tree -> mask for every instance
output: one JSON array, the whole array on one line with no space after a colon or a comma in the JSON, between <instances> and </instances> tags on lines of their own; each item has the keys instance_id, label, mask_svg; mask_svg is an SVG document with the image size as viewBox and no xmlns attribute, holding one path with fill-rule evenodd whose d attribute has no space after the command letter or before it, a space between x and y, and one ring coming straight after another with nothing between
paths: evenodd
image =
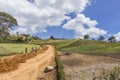
<instances>
[{"instance_id":1,"label":"tree","mask_svg":"<svg viewBox=\"0 0 120 80\"><path fill-rule=\"evenodd\" d=\"M18 38L19 36L19 32L16 32L17 36Z\"/></svg>"},{"instance_id":2,"label":"tree","mask_svg":"<svg viewBox=\"0 0 120 80\"><path fill-rule=\"evenodd\" d=\"M37 36L32 36L32 39L36 40L40 40L42 39Z\"/></svg>"},{"instance_id":3,"label":"tree","mask_svg":"<svg viewBox=\"0 0 120 80\"><path fill-rule=\"evenodd\" d=\"M15 18L14 18L10 15L9 14L4 12L0 12L0 36L3 37L10 35L9 34L9 28L12 28L14 26L18 25L18 24Z\"/></svg>"},{"instance_id":4,"label":"tree","mask_svg":"<svg viewBox=\"0 0 120 80\"><path fill-rule=\"evenodd\" d=\"M54 37L52 36L50 36L50 39L54 39Z\"/></svg>"},{"instance_id":5,"label":"tree","mask_svg":"<svg viewBox=\"0 0 120 80\"><path fill-rule=\"evenodd\" d=\"M91 38L91 40L96 40L93 38Z\"/></svg>"},{"instance_id":6,"label":"tree","mask_svg":"<svg viewBox=\"0 0 120 80\"><path fill-rule=\"evenodd\" d=\"M108 37L108 41L111 42L116 42L117 41L115 37L113 36L112 35L109 39Z\"/></svg>"},{"instance_id":7,"label":"tree","mask_svg":"<svg viewBox=\"0 0 120 80\"><path fill-rule=\"evenodd\" d=\"M84 35L84 39L89 39L89 35Z\"/></svg>"},{"instance_id":8,"label":"tree","mask_svg":"<svg viewBox=\"0 0 120 80\"><path fill-rule=\"evenodd\" d=\"M100 41L104 41L105 37L104 36L100 36L98 40Z\"/></svg>"},{"instance_id":9,"label":"tree","mask_svg":"<svg viewBox=\"0 0 120 80\"><path fill-rule=\"evenodd\" d=\"M22 34L18 37L17 42L25 42L26 43L32 39L30 35L31 34Z\"/></svg>"}]
</instances>

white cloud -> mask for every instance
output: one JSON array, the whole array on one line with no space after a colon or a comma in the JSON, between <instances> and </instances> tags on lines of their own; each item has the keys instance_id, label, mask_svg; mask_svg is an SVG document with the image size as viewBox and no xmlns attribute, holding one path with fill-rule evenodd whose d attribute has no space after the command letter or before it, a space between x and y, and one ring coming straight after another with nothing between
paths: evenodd
<instances>
[{"instance_id":1,"label":"white cloud","mask_svg":"<svg viewBox=\"0 0 120 80\"><path fill-rule=\"evenodd\" d=\"M96 20L92 20L88 17L85 17L84 14L77 14L76 18L75 18L71 20L66 24L62 27L69 30L71 30L75 31L75 35L76 33L75 37L78 38L83 38L83 36L87 34L88 35L93 38L95 38L101 35L104 35L108 33L104 30L97 28L96 25L98 24Z\"/></svg>"},{"instance_id":2,"label":"white cloud","mask_svg":"<svg viewBox=\"0 0 120 80\"><path fill-rule=\"evenodd\" d=\"M8 13L15 17L17 20L20 27L17 28L11 31L11 33L15 34L16 32L25 33L35 34L41 32L48 32L46 31L46 27L48 27L59 26L64 20L68 20L68 23L63 26L63 28L70 30L74 30L76 34L76 37L83 37L83 35L88 34L92 37L97 37L97 36L106 34L106 31L103 30L95 27L97 25L97 21L93 20L92 20L89 18L84 16L82 13L85 9L90 3L91 0L34 0L34 1L34 3L27 2L29 1L27 0L0 0L0 11L3 12L3 11ZM71 12L75 12L77 15L78 16L74 19L70 19L70 17L65 15L71 13ZM33 0L29 0L31 1L33 1ZM80 13L82 14L79 14Z\"/></svg>"},{"instance_id":3,"label":"white cloud","mask_svg":"<svg viewBox=\"0 0 120 80\"><path fill-rule=\"evenodd\" d=\"M40 8L47 8L48 6L52 6L51 7L61 11L65 13L76 11L74 12L82 12L89 3L90 5L90 0L35 0L35 5Z\"/></svg>"},{"instance_id":4,"label":"white cloud","mask_svg":"<svg viewBox=\"0 0 120 80\"><path fill-rule=\"evenodd\" d=\"M12 35L13 34L16 34L16 32L25 33L29 33L26 31L28 31L26 27L19 27L13 30L11 30Z\"/></svg>"},{"instance_id":5,"label":"white cloud","mask_svg":"<svg viewBox=\"0 0 120 80\"><path fill-rule=\"evenodd\" d=\"M78 12L82 12L89 3L89 0L56 0L56 2L55 7L62 10L62 11L67 12L74 12L72 11Z\"/></svg>"},{"instance_id":6,"label":"white cloud","mask_svg":"<svg viewBox=\"0 0 120 80\"><path fill-rule=\"evenodd\" d=\"M82 12L85 8L89 2L89 0L35 0L34 3L27 2L29 1L27 0L0 0L0 11L3 12L3 11L8 13L15 17L17 20L19 24L19 26L23 26L25 27L20 27L17 29L13 31L11 31L12 33L18 31L23 33L24 31L25 33L28 32L32 34L35 34L39 32L46 31L45 28L48 26L57 26L61 24L65 19L69 19L71 18L65 15L66 14L67 14L74 11L77 12Z\"/></svg>"},{"instance_id":7,"label":"white cloud","mask_svg":"<svg viewBox=\"0 0 120 80\"><path fill-rule=\"evenodd\" d=\"M120 41L120 32L118 32L118 33L114 35L116 37L117 41Z\"/></svg>"}]
</instances>

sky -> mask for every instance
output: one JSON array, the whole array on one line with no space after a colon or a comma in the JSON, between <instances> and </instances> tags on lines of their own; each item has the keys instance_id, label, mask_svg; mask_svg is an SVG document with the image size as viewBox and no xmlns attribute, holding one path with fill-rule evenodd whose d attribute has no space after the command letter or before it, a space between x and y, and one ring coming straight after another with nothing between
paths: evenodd
<instances>
[{"instance_id":1,"label":"sky","mask_svg":"<svg viewBox=\"0 0 120 80\"><path fill-rule=\"evenodd\" d=\"M104 36L107 38L113 35L113 37L114 35L119 42L120 40L120 27L119 29L120 21L120 4L119 6L120 0L16 0L0 0L0 12L6 12L10 14L15 18L16 18L19 25L11 30L10 31L11 34L16 34L16 32L23 33L32 34L30 35L38 36L41 38L49 38L51 35L57 38L83 38L83 36L87 34L88 35L92 38L97 38L100 36Z\"/></svg>"}]
</instances>

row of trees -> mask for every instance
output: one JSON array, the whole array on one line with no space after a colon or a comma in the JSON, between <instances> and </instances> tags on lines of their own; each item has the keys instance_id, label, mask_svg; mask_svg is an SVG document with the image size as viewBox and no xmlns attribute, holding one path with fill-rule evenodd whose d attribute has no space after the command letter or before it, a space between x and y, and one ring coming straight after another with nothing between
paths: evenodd
<instances>
[{"instance_id":1,"label":"row of trees","mask_svg":"<svg viewBox=\"0 0 120 80\"><path fill-rule=\"evenodd\" d=\"M108 38L108 42L117 42L116 38L113 36L112 36ZM100 36L97 40L100 41L105 41L106 40L104 36ZM54 36L50 36L50 39L54 40L57 39L65 39L63 38L55 38ZM90 39L90 36L88 35L84 35L84 39L86 40ZM91 40L95 40L94 38L91 38Z\"/></svg>"},{"instance_id":2,"label":"row of trees","mask_svg":"<svg viewBox=\"0 0 120 80\"><path fill-rule=\"evenodd\" d=\"M11 35L4 37L0 37L0 43L27 43L34 40L40 40L40 38L36 36L32 36L29 34L20 34L19 36L15 35Z\"/></svg>"},{"instance_id":3,"label":"row of trees","mask_svg":"<svg viewBox=\"0 0 120 80\"><path fill-rule=\"evenodd\" d=\"M117 42L116 38L113 36L112 36L108 38L108 42ZM105 37L104 36L100 36L98 39L98 41L104 41L105 39ZM89 39L91 37L88 35L84 35L84 39ZM93 37L92 40L95 40Z\"/></svg>"},{"instance_id":4,"label":"row of trees","mask_svg":"<svg viewBox=\"0 0 120 80\"><path fill-rule=\"evenodd\" d=\"M36 36L32 36L29 34L21 34L19 35L18 31L17 33L17 37L16 42L22 42L26 43L32 40L40 40L40 38Z\"/></svg>"}]
</instances>

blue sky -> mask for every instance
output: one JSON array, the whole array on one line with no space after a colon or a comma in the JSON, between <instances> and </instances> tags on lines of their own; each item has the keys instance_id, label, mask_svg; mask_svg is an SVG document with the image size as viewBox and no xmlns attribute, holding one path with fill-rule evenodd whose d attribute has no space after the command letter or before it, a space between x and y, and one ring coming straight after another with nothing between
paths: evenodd
<instances>
[{"instance_id":1,"label":"blue sky","mask_svg":"<svg viewBox=\"0 0 120 80\"><path fill-rule=\"evenodd\" d=\"M11 35L12 34L16 34L16 32L29 34L41 37L42 38L49 38L51 35L58 38L83 38L83 36L87 34L90 35L91 38L97 38L100 36L106 36L107 38L111 35L114 35L120 42L120 33L119 28L120 22L120 4L119 6L120 0L18 0L16 3L16 0L0 0L0 11L2 12L6 12L12 15L13 17L17 19L19 26L13 30L10 30Z\"/></svg>"},{"instance_id":2,"label":"blue sky","mask_svg":"<svg viewBox=\"0 0 120 80\"><path fill-rule=\"evenodd\" d=\"M95 0L92 2L92 6L87 7L84 12L85 15L91 17L89 18L94 19L98 21L98 25L96 25L103 29L107 30L109 34L115 34L120 31L120 0Z\"/></svg>"},{"instance_id":3,"label":"blue sky","mask_svg":"<svg viewBox=\"0 0 120 80\"><path fill-rule=\"evenodd\" d=\"M101 28L107 31L108 31L108 35L113 35L120 31L120 0L93 0L91 4L91 6L86 7L86 8L83 13L86 15L84 16L87 16L91 18L92 20L96 20L98 23L97 27ZM55 36L56 37L61 37L70 38L74 38L74 31L71 30L71 31L63 29L64 28L58 27L51 27L53 28L48 27L47 29L48 31L49 32L45 33L44 32L37 35L43 38L46 38L50 36L51 35ZM69 15L72 16L74 15Z\"/></svg>"}]
</instances>

